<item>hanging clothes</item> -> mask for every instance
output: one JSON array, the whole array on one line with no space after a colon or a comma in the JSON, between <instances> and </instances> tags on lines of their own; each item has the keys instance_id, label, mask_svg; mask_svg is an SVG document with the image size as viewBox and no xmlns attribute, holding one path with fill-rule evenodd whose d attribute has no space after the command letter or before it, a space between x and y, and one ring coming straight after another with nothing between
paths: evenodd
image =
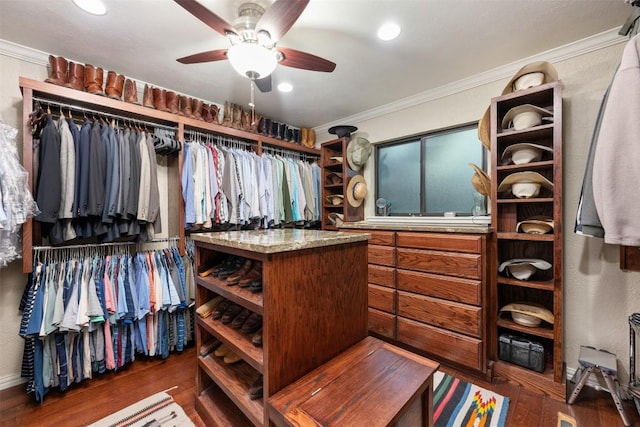
<instances>
[{"instance_id":1,"label":"hanging clothes","mask_svg":"<svg viewBox=\"0 0 640 427\"><path fill-rule=\"evenodd\" d=\"M22 246L20 240L20 233L22 225L29 218L40 213L28 186L28 173L21 165L17 151L15 138L18 130L8 125L0 118L0 267L4 267L14 260L22 257Z\"/></svg>"},{"instance_id":2,"label":"hanging clothes","mask_svg":"<svg viewBox=\"0 0 640 427\"><path fill-rule=\"evenodd\" d=\"M34 393L35 400L41 403L50 387L65 389L74 382L80 382L106 370L116 370L134 361L137 355L168 357L171 351L182 351L187 343L193 340L193 330L188 311L193 308L195 286L187 284L187 274L192 274L193 268L190 258L180 256L176 247L161 250L141 252L132 255L126 253L81 255L67 259L46 256L44 261L36 261L19 307L23 314L19 334L25 341L21 375L27 379L27 393Z\"/></svg>"},{"instance_id":3,"label":"hanging clothes","mask_svg":"<svg viewBox=\"0 0 640 427\"><path fill-rule=\"evenodd\" d=\"M613 79L602 118L593 163L593 195L596 209L603 226L605 243L633 246L640 246L640 223L637 219L640 208L640 198L635 190L640 177L640 170L637 166L637 160L640 156L640 145L636 142L640 136L640 99L637 95L640 91L640 35L636 35L625 46L620 65Z\"/></svg>"}]
</instances>

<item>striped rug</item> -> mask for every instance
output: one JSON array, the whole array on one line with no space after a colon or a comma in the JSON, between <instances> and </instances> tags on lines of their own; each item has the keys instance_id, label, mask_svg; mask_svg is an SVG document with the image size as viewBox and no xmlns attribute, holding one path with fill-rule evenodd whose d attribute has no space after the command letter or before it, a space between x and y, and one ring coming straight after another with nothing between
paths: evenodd
<instances>
[{"instance_id":1,"label":"striped rug","mask_svg":"<svg viewBox=\"0 0 640 427\"><path fill-rule=\"evenodd\" d=\"M184 411L173 399L170 395L165 392L160 392L153 395L123 409L88 426L89 427L153 427L176 426L185 427L194 426L193 422L188 418Z\"/></svg>"},{"instance_id":2,"label":"striped rug","mask_svg":"<svg viewBox=\"0 0 640 427\"><path fill-rule=\"evenodd\" d=\"M434 375L434 399L433 404L434 418L434 427L501 427L505 424L509 403L509 399L503 396L459 379L437 371Z\"/></svg>"}]
</instances>

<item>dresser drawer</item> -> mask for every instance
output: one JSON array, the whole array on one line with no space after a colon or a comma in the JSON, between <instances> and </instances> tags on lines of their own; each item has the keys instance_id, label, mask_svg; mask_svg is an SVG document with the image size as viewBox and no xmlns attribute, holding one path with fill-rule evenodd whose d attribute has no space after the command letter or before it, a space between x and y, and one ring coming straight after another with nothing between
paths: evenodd
<instances>
[{"instance_id":1,"label":"dresser drawer","mask_svg":"<svg viewBox=\"0 0 640 427\"><path fill-rule=\"evenodd\" d=\"M368 330L377 334L394 340L396 336L396 316L382 311L371 308L368 309Z\"/></svg>"},{"instance_id":2,"label":"dresser drawer","mask_svg":"<svg viewBox=\"0 0 640 427\"><path fill-rule=\"evenodd\" d=\"M394 289L373 284L368 284L368 306L374 308L391 313L395 313L395 304L396 292Z\"/></svg>"},{"instance_id":3,"label":"dresser drawer","mask_svg":"<svg viewBox=\"0 0 640 427\"><path fill-rule=\"evenodd\" d=\"M481 306L481 281L455 277L399 269L396 271L397 283L397 289L457 302Z\"/></svg>"},{"instance_id":4,"label":"dresser drawer","mask_svg":"<svg viewBox=\"0 0 640 427\"><path fill-rule=\"evenodd\" d=\"M481 253L482 245L482 235L472 235L441 233L427 233L405 232L398 232L396 239L398 247L440 250L471 253Z\"/></svg>"},{"instance_id":5,"label":"dresser drawer","mask_svg":"<svg viewBox=\"0 0 640 427\"><path fill-rule=\"evenodd\" d=\"M343 228L339 230L342 231L352 233L364 233L372 235L368 241L369 245L378 245L395 246L396 237L396 233L393 231L380 231L357 229Z\"/></svg>"},{"instance_id":6,"label":"dresser drawer","mask_svg":"<svg viewBox=\"0 0 640 427\"><path fill-rule=\"evenodd\" d=\"M478 254L467 254L461 253L414 249L397 248L397 267L405 269L422 271L460 277L465 277L473 279L482 279L482 257Z\"/></svg>"},{"instance_id":7,"label":"dresser drawer","mask_svg":"<svg viewBox=\"0 0 640 427\"><path fill-rule=\"evenodd\" d=\"M484 371L482 352L482 341L478 339L474 338L428 325L408 319L397 317L397 340L418 349L450 361L478 370Z\"/></svg>"},{"instance_id":8,"label":"dresser drawer","mask_svg":"<svg viewBox=\"0 0 640 427\"><path fill-rule=\"evenodd\" d=\"M395 288L395 276L396 272L395 268L391 267L382 266L374 264L368 264L368 282L384 286Z\"/></svg>"},{"instance_id":9,"label":"dresser drawer","mask_svg":"<svg viewBox=\"0 0 640 427\"><path fill-rule=\"evenodd\" d=\"M397 315L409 318L435 326L479 338L481 337L481 317L482 309L479 307L444 300L402 291L398 291L398 308Z\"/></svg>"},{"instance_id":10,"label":"dresser drawer","mask_svg":"<svg viewBox=\"0 0 640 427\"><path fill-rule=\"evenodd\" d=\"M391 266L395 266L396 258L396 249L392 247L368 244L368 262L371 264L375 264Z\"/></svg>"}]
</instances>

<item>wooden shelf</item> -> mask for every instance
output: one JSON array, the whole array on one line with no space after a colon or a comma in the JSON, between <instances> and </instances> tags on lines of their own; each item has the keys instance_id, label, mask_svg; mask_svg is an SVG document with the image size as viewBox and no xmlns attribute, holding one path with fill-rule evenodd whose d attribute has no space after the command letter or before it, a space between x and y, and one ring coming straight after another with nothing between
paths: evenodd
<instances>
[{"instance_id":1,"label":"wooden shelf","mask_svg":"<svg viewBox=\"0 0 640 427\"><path fill-rule=\"evenodd\" d=\"M529 241L553 242L556 237L552 234L533 234L509 232L497 232L497 238L504 240Z\"/></svg>"},{"instance_id":2,"label":"wooden shelf","mask_svg":"<svg viewBox=\"0 0 640 427\"><path fill-rule=\"evenodd\" d=\"M256 347L250 342L251 337L238 330L234 329L230 326L224 324L219 320L214 320L210 318L205 319L197 318L197 324L226 344L231 348L233 352L243 357L244 360L256 370L260 372L264 371L263 358L263 352L262 348Z\"/></svg>"},{"instance_id":3,"label":"wooden shelf","mask_svg":"<svg viewBox=\"0 0 640 427\"><path fill-rule=\"evenodd\" d=\"M536 289L548 291L554 291L554 281L524 281L498 276L497 283L501 284L520 287L525 288Z\"/></svg>"},{"instance_id":4,"label":"wooden shelf","mask_svg":"<svg viewBox=\"0 0 640 427\"><path fill-rule=\"evenodd\" d=\"M262 423L251 422L229 398L226 394L221 393L213 387L209 387L196 396L195 408L207 426L211 425L220 426L239 426L262 425Z\"/></svg>"},{"instance_id":5,"label":"wooden shelf","mask_svg":"<svg viewBox=\"0 0 640 427\"><path fill-rule=\"evenodd\" d=\"M500 318L502 319L498 319L497 325L501 327L531 335L552 340L554 339L554 332L552 327L529 327L517 324L511 320Z\"/></svg>"},{"instance_id":6,"label":"wooden shelf","mask_svg":"<svg viewBox=\"0 0 640 427\"><path fill-rule=\"evenodd\" d=\"M232 286L227 286L225 282L212 276L202 277L196 276L196 283L201 286L205 287L226 298L236 303L241 304L251 311L263 315L263 297L262 293L253 293L247 288L242 288L236 285Z\"/></svg>"}]
</instances>

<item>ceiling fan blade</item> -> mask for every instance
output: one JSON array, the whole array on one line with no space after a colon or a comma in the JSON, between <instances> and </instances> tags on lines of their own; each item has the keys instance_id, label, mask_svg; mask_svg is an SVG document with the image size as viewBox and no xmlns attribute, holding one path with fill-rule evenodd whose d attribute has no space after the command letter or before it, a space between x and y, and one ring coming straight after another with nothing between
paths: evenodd
<instances>
[{"instance_id":1,"label":"ceiling fan blade","mask_svg":"<svg viewBox=\"0 0 640 427\"><path fill-rule=\"evenodd\" d=\"M206 8L195 0L173 0L178 4L204 23L216 31L226 37L228 32L236 33L232 26L224 20Z\"/></svg>"},{"instance_id":2,"label":"ceiling fan blade","mask_svg":"<svg viewBox=\"0 0 640 427\"><path fill-rule=\"evenodd\" d=\"M271 75L267 75L269 76L259 79L255 80L255 83L259 90L264 93L269 92L272 90L272 82Z\"/></svg>"},{"instance_id":3,"label":"ceiling fan blade","mask_svg":"<svg viewBox=\"0 0 640 427\"><path fill-rule=\"evenodd\" d=\"M256 33L263 30L269 33L272 42L277 42L286 34L302 13L308 4L310 0L277 0L264 13L256 25Z\"/></svg>"},{"instance_id":4,"label":"ceiling fan blade","mask_svg":"<svg viewBox=\"0 0 640 427\"><path fill-rule=\"evenodd\" d=\"M177 61L186 64L209 62L224 60L227 60L227 49L219 49L217 50L207 51L177 59Z\"/></svg>"},{"instance_id":5,"label":"ceiling fan blade","mask_svg":"<svg viewBox=\"0 0 640 427\"><path fill-rule=\"evenodd\" d=\"M279 63L279 64L290 67L314 71L329 72L333 72L337 64L317 56L304 52L288 48L276 48L284 57Z\"/></svg>"}]
</instances>

